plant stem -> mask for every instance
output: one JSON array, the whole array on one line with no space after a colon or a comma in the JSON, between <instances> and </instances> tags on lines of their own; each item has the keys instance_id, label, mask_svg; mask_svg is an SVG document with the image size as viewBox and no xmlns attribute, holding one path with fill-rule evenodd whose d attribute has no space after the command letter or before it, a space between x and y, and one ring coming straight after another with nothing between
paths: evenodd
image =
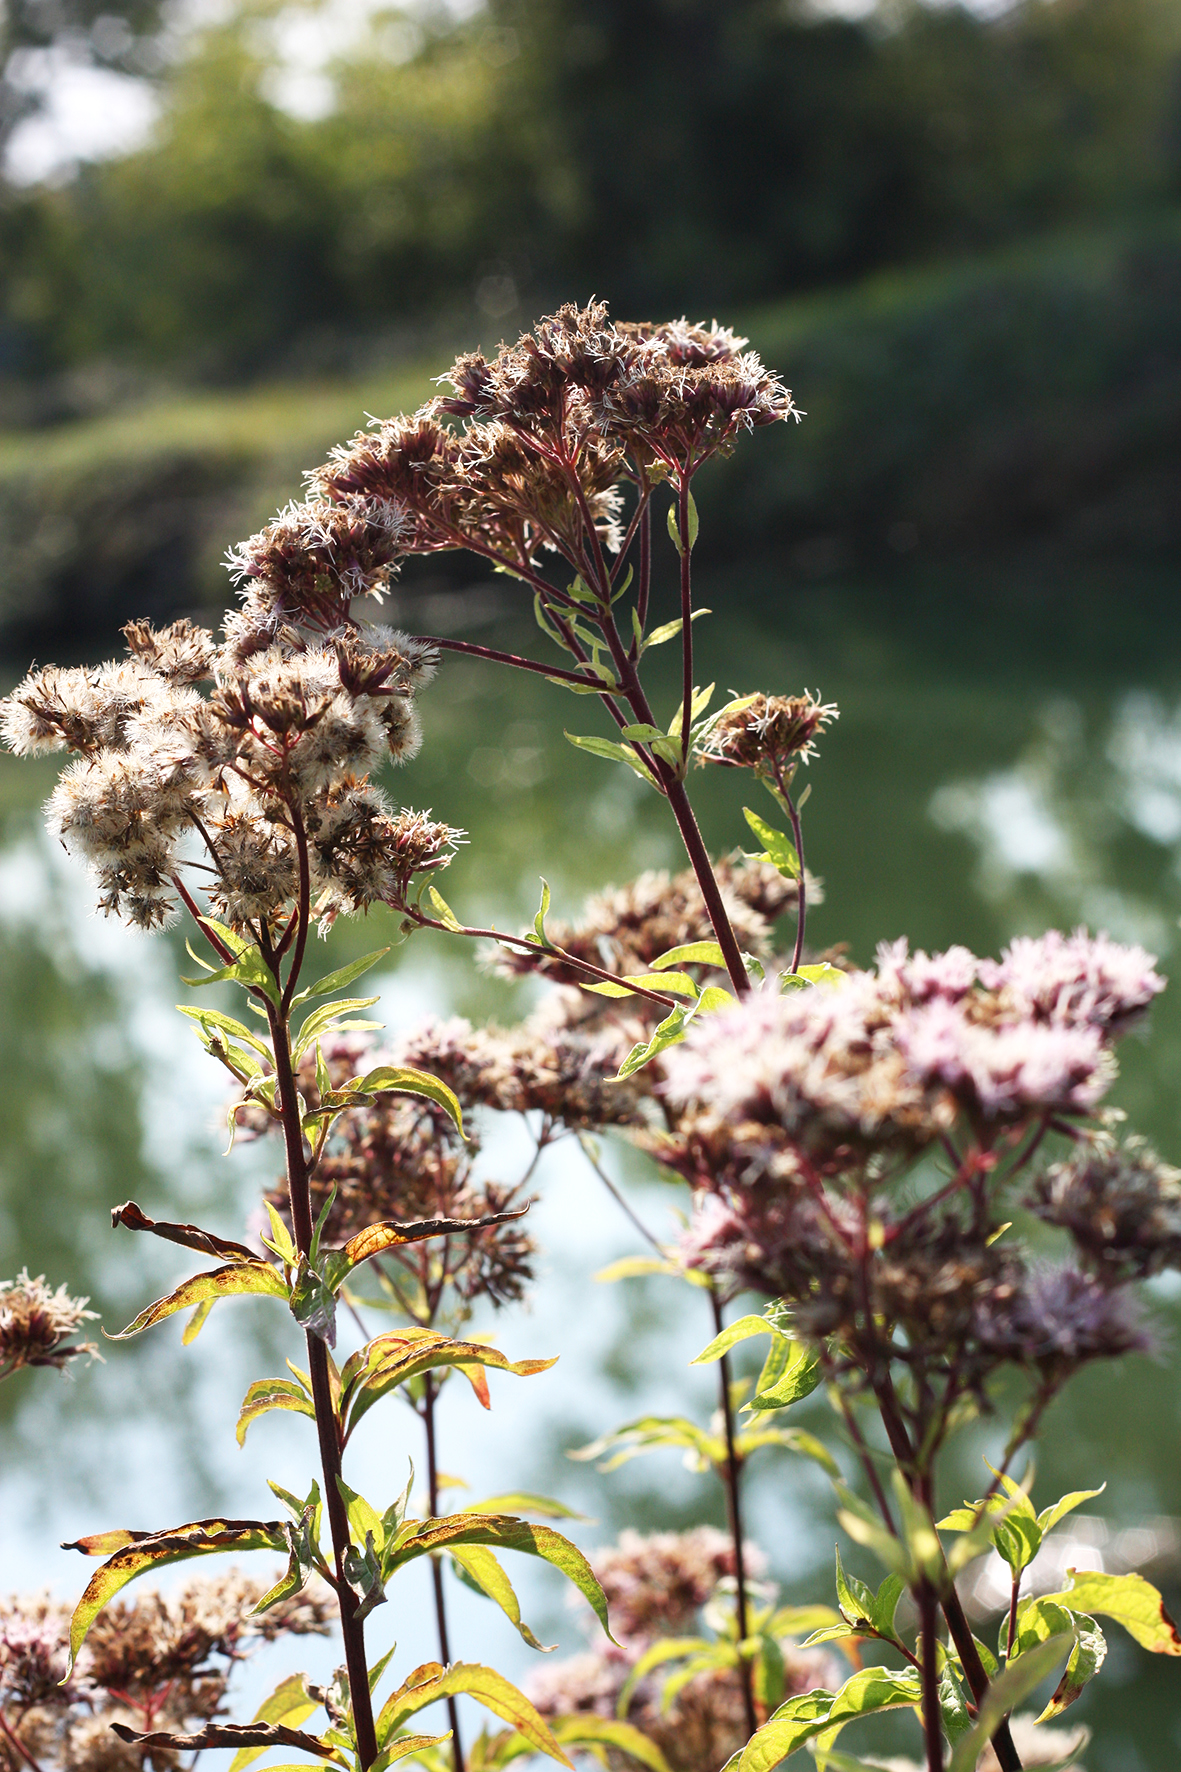
<instances>
[{"instance_id":1,"label":"plant stem","mask_svg":"<svg viewBox=\"0 0 1181 1772\"><path fill-rule=\"evenodd\" d=\"M734 1551L736 1594L736 1619L739 1641L744 1643L749 1635L747 1593L741 1505L741 1463L737 1450L730 1386L729 1356L723 1355L718 1363L720 1405L723 1418L726 1444L726 1461L723 1478L726 1493L728 1518ZM758 1723L754 1702L751 1664L744 1656L739 1663L748 1738L756 1732ZM718 1294L712 1287L709 1294L716 1335L720 1335L724 1327L723 1304Z\"/></svg>"},{"instance_id":2,"label":"plant stem","mask_svg":"<svg viewBox=\"0 0 1181 1772\"><path fill-rule=\"evenodd\" d=\"M588 673L578 673L510 653L455 639L435 636L422 636L425 643L440 649L476 656L490 662L502 663L539 674L549 679L600 690L600 681Z\"/></svg>"},{"instance_id":3,"label":"plant stem","mask_svg":"<svg viewBox=\"0 0 1181 1772\"><path fill-rule=\"evenodd\" d=\"M439 1495L435 1424L435 1403L437 1391L433 1373L425 1374L425 1385L421 1416L424 1424L427 1454L430 1514L432 1518L439 1518ZM451 1662L441 1561L437 1554L430 1557L441 1661L447 1666ZM453 1761L455 1772L465 1772L456 1698L452 1695L447 1698L447 1713L453 1741Z\"/></svg>"},{"instance_id":4,"label":"plant stem","mask_svg":"<svg viewBox=\"0 0 1181 1772\"><path fill-rule=\"evenodd\" d=\"M784 792L785 806L791 823L799 870L797 912L797 929L791 969L793 975L798 971L803 951L806 916L806 881L801 826L798 810L790 793Z\"/></svg>"},{"instance_id":5,"label":"plant stem","mask_svg":"<svg viewBox=\"0 0 1181 1772\"><path fill-rule=\"evenodd\" d=\"M1006 1660L1011 1662L1017 1638L1017 1614L1021 1577L1019 1572L1012 1579L1006 1651Z\"/></svg>"},{"instance_id":6,"label":"plant stem","mask_svg":"<svg viewBox=\"0 0 1181 1772\"><path fill-rule=\"evenodd\" d=\"M664 1257L667 1252L641 1220L593 1153L586 1136L579 1133L579 1143L585 1157L599 1179L641 1236L659 1256Z\"/></svg>"},{"instance_id":7,"label":"plant stem","mask_svg":"<svg viewBox=\"0 0 1181 1772\"><path fill-rule=\"evenodd\" d=\"M692 616L690 519L691 500L689 463L681 472L678 493L678 528L680 543L680 571L682 666L682 712L680 742L681 754L686 768L688 763L694 683Z\"/></svg>"},{"instance_id":8,"label":"plant stem","mask_svg":"<svg viewBox=\"0 0 1181 1772\"><path fill-rule=\"evenodd\" d=\"M345 1575L345 1559L351 1543L346 1508L337 1480L341 1473L341 1446L329 1375L327 1347L320 1337L308 1331L306 1340L324 1487L324 1501L332 1536L342 1637L344 1644L359 1762L363 1772L378 1758L362 1620L357 1617L358 1601ZM309 1178L292 1063L286 1014L268 1002L268 1017L275 1059L278 1103L282 1117L292 1229L298 1250L306 1255L310 1249L313 1232Z\"/></svg>"},{"instance_id":9,"label":"plant stem","mask_svg":"<svg viewBox=\"0 0 1181 1772\"><path fill-rule=\"evenodd\" d=\"M22 1759L26 1762L33 1772L41 1772L41 1768L37 1760L15 1733L8 1723L2 1711L0 1711L0 1730Z\"/></svg>"},{"instance_id":10,"label":"plant stem","mask_svg":"<svg viewBox=\"0 0 1181 1772\"><path fill-rule=\"evenodd\" d=\"M919 1587L916 1596L920 1616L922 1707L926 1752L927 1772L943 1772L943 1743L937 1659L937 1598L931 1583L924 1580Z\"/></svg>"},{"instance_id":11,"label":"plant stem","mask_svg":"<svg viewBox=\"0 0 1181 1772\"><path fill-rule=\"evenodd\" d=\"M668 801L678 825L686 851L702 894L709 917L724 958L727 972L736 994L741 997L749 993L750 985L737 941L683 781L668 770L665 786Z\"/></svg>"},{"instance_id":12,"label":"plant stem","mask_svg":"<svg viewBox=\"0 0 1181 1772\"><path fill-rule=\"evenodd\" d=\"M989 1681L954 1584L949 1584L941 1596L941 1606L976 1704L980 1705L988 1689ZM1002 1772L1022 1772L1022 1764L1012 1739L1007 1719L995 1731L991 1742Z\"/></svg>"}]
</instances>

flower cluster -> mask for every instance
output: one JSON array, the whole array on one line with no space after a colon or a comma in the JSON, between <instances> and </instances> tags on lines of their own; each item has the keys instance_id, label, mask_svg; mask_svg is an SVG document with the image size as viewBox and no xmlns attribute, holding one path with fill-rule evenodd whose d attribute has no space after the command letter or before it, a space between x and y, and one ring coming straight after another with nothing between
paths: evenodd
<instances>
[{"instance_id":1,"label":"flower cluster","mask_svg":"<svg viewBox=\"0 0 1181 1772\"><path fill-rule=\"evenodd\" d=\"M151 1591L108 1607L96 1620L68 1683L63 1683L68 1663L71 1609L45 1597L13 1596L0 1602L0 1705L17 1740L37 1764L70 1772L139 1772L149 1759L158 1772L180 1765L176 1752L145 1751L120 1740L110 1725L120 1723L139 1731L194 1728L220 1715L234 1665L261 1644L288 1635L328 1634L333 1607L327 1591L314 1586L256 1616L253 1610L267 1588L232 1569L217 1578L195 1581L165 1597ZM25 1764L11 1740L0 1738L0 1768L16 1772Z\"/></svg>"},{"instance_id":2,"label":"flower cluster","mask_svg":"<svg viewBox=\"0 0 1181 1772\"><path fill-rule=\"evenodd\" d=\"M618 1645L583 1653L534 1673L528 1684L529 1695L545 1717L587 1713L615 1717L623 1688L641 1656L659 1640L696 1634L700 1612L726 1595L734 1572L734 1548L731 1538L707 1526L687 1532L644 1535L625 1530L616 1545L590 1554L590 1560L606 1594ZM660 1670L641 1679L630 1696L626 1718L656 1742L674 1772L696 1772L721 1765L747 1741L741 1680L734 1667L718 1667L701 1672L680 1687L671 1706L662 1703ZM785 1695L841 1684L834 1657L821 1650L804 1650L785 1637L778 1639L785 1666ZM748 1569L761 1570L764 1561L756 1547L748 1544L743 1550ZM613 1755L609 1763L622 1769L626 1761Z\"/></svg>"},{"instance_id":3,"label":"flower cluster","mask_svg":"<svg viewBox=\"0 0 1181 1772\"><path fill-rule=\"evenodd\" d=\"M47 1286L44 1275L31 1279L26 1269L13 1281L0 1281L0 1379L23 1367L52 1367L62 1370L70 1360L80 1356L97 1357L97 1349L93 1343L68 1341L84 1321L97 1320L97 1313L86 1309L87 1298L73 1298L64 1284L54 1291Z\"/></svg>"},{"instance_id":4,"label":"flower cluster","mask_svg":"<svg viewBox=\"0 0 1181 1772\"><path fill-rule=\"evenodd\" d=\"M413 878L447 864L460 834L420 813L397 811L369 776L384 760L409 758L421 742L413 698L433 671L433 656L420 643L386 628L343 628L318 639L275 625L248 650L236 643L232 617L226 643L184 621L158 631L142 621L128 626L128 659L99 666L33 671L0 705L0 733L10 749L23 754L66 749L76 753L46 806L50 827L98 876L100 907L144 928L163 924L175 908L184 868L204 869L212 914L239 931L273 930L305 896L326 919L380 902L403 906Z\"/></svg>"},{"instance_id":5,"label":"flower cluster","mask_svg":"<svg viewBox=\"0 0 1181 1772\"><path fill-rule=\"evenodd\" d=\"M765 990L734 1009L695 1022L685 1042L664 1055L667 1127L638 1136L696 1189L699 1205L680 1256L734 1290L748 1285L789 1301L798 1332L854 1350L881 1336L891 1355L927 1377L951 1361L957 1380L980 1396L986 1374L1004 1363L1022 1364L1050 1388L1084 1362L1146 1347L1144 1327L1112 1286L1175 1262L1181 1254L1178 1177L1143 1148L1089 1133L1035 1184L1031 1205L1043 1218L1068 1230L1089 1269L1031 1265L1017 1243L1000 1238L999 1202L1036 1140L1092 1114L1114 1075L1113 1041L1164 985L1146 953L1078 933L1013 944L997 963L978 959L960 947L932 957L897 943L881 948L876 970L782 996ZM956 1160L948 1185L924 1193L903 1180L932 1146Z\"/></svg>"},{"instance_id":6,"label":"flower cluster","mask_svg":"<svg viewBox=\"0 0 1181 1772\"><path fill-rule=\"evenodd\" d=\"M825 727L840 716L835 704L826 704L807 692L797 697L771 696L759 693L733 700L706 724L695 743L696 760L750 769L780 784L786 783L800 762L806 764L816 755L818 737Z\"/></svg>"},{"instance_id":7,"label":"flower cluster","mask_svg":"<svg viewBox=\"0 0 1181 1772\"><path fill-rule=\"evenodd\" d=\"M1163 1162L1140 1138L1129 1138L1121 1144L1101 1134L1066 1161L1053 1165L1037 1179L1028 1204L1042 1220L1068 1231L1079 1252L1100 1277L1118 1279L1145 1278L1166 1268L1181 1267L1181 1171Z\"/></svg>"},{"instance_id":8,"label":"flower cluster","mask_svg":"<svg viewBox=\"0 0 1181 1772\"><path fill-rule=\"evenodd\" d=\"M788 392L730 330L678 321L665 325L617 325L601 303L564 307L489 360L479 354L462 355L442 378L453 390L407 415L373 423L308 476L308 499L285 509L271 525L232 551L228 562L245 595L231 635L237 647L264 643L286 621L330 633L348 620L353 598L382 592L400 555L464 548L528 572L539 550L556 550L577 561L586 541L615 552L623 539L618 519L623 481L648 486L672 472L690 472L756 426L800 417Z\"/></svg>"}]
</instances>

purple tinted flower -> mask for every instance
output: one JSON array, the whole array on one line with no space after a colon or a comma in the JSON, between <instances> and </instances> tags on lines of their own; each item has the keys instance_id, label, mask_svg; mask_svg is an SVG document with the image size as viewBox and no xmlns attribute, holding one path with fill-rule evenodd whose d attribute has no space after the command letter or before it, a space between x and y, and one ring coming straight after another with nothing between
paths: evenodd
<instances>
[{"instance_id":1,"label":"purple tinted flower","mask_svg":"<svg viewBox=\"0 0 1181 1772\"><path fill-rule=\"evenodd\" d=\"M921 949L910 955L907 937L900 937L894 943L880 943L876 955L878 976L884 991L894 991L900 998L918 1004L937 997L957 1002L970 991L977 981L982 963L965 947L956 944L943 953L930 956Z\"/></svg>"},{"instance_id":2,"label":"purple tinted flower","mask_svg":"<svg viewBox=\"0 0 1181 1772\"><path fill-rule=\"evenodd\" d=\"M1087 1025L1106 1030L1115 1027L1146 1008L1167 982L1154 969L1156 959L1140 947L1117 944L1104 933L1092 937L1081 927L1068 936L1053 930L1038 938L1017 937L1003 953L1000 962L982 962L981 977L988 987L1001 993L1006 1005L1018 1015L1073 1025Z\"/></svg>"},{"instance_id":3,"label":"purple tinted flower","mask_svg":"<svg viewBox=\"0 0 1181 1772\"><path fill-rule=\"evenodd\" d=\"M1091 1359L1148 1351L1152 1345L1134 1301L1105 1287L1097 1278L1067 1267L1033 1270L1022 1285L983 1301L977 1311L976 1332L983 1346L1001 1357L1054 1370L1072 1369Z\"/></svg>"},{"instance_id":4,"label":"purple tinted flower","mask_svg":"<svg viewBox=\"0 0 1181 1772\"><path fill-rule=\"evenodd\" d=\"M1093 1111L1112 1080L1113 1064L1097 1028L1024 1022L1006 1027L971 1022L959 1007L938 999L902 1017L895 1034L912 1076L923 1083L942 1082L966 1106L991 1119L1011 1119L1036 1111L1086 1113Z\"/></svg>"}]
</instances>

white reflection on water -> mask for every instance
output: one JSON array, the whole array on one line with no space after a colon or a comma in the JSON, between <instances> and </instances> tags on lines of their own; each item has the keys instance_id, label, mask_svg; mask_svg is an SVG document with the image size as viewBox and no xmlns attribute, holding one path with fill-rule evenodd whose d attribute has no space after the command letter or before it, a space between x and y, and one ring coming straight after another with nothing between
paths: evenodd
<instances>
[{"instance_id":1,"label":"white reflection on water","mask_svg":"<svg viewBox=\"0 0 1181 1772\"><path fill-rule=\"evenodd\" d=\"M1163 957L1174 946L1176 922L1155 899L1116 883L1111 850L1128 825L1154 844L1172 849L1181 842L1181 709L1168 711L1158 697L1135 692L1124 697L1111 715L1104 740L1091 743L1079 707L1068 701L1053 701L1041 711L1036 734L1014 767L981 777L944 784L932 797L928 812L938 828L964 834L978 850L974 883L983 896L1010 909L1014 926L1040 921L1036 912L1020 908L1022 884L1034 883L1052 900L1055 915L1104 929L1118 939L1143 943ZM1176 866L1181 876L1181 849Z\"/></svg>"}]
</instances>

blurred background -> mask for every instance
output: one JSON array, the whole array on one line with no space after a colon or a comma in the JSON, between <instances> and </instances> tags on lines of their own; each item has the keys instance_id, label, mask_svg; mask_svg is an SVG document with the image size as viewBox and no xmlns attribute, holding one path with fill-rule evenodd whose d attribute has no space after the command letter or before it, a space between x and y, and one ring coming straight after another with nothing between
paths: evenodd
<instances>
[{"instance_id":1,"label":"blurred background","mask_svg":"<svg viewBox=\"0 0 1181 1772\"><path fill-rule=\"evenodd\" d=\"M1012 933L1083 921L1176 961L1181 903L1181 162L1180 0L1038 0L1009 7L766 0L479 0L391 9L369 0L234 5L232 0L4 0L0 44L0 688L39 660L106 657L130 616L217 618L229 594L220 555L299 490L299 474L372 415L416 405L456 348L491 347L561 300L607 297L617 317L716 317L748 333L809 415L801 426L758 435L699 479L702 673L724 688L819 689L843 711L814 769L807 858L827 887L809 933L867 963L880 937L995 952ZM221 1086L174 1010L182 947L92 920L88 884L41 835L38 810L55 768L0 759L0 1275L28 1266L90 1293L113 1329L183 1269L183 1258L111 1238L107 1210L122 1198L235 1235L278 1164L259 1146L224 1161ZM308 1450L298 1422L268 1420L238 1454L231 1433L244 1384L291 1352L266 1314L229 1306L182 1361L172 1325L72 1381L24 1373L0 1394L0 1556L7 1584L77 1590L81 1572L56 1541L116 1523L149 1528L219 1510L257 1513L265 1473L297 1488ZM513 1357L562 1352L553 1374L496 1385L490 1418L448 1396L443 1461L486 1489L549 1489L597 1518L578 1537L722 1516L710 1487L665 1454L602 1481L563 1454L630 1413L711 1405L709 1379L686 1373L710 1326L658 1281L594 1289L591 1273L636 1240L578 1156L559 1149L543 1172L536 1228L547 1254L535 1305L496 1324ZM469 921L525 921L543 871L565 916L593 889L679 857L636 783L564 745L556 690L453 658L423 701L427 743L397 792L470 831L447 894ZM1109 1479L1068 1555L1081 1566L1140 1567L1181 1602L1181 1287L1153 1286L1161 1356L1089 1376L1056 1411L1040 1453L1038 1501ZM1172 1772L1181 1751L1181 1673L1116 1641L1100 1684L1078 1708L1095 1729L1090 1772ZM787 1599L828 1598L832 1509L825 1481L771 1461L754 1483L753 1523ZM406 568L393 619L494 644L539 644L509 584L446 557ZM437 1011L511 1019L529 1006L439 939L416 938L379 977L391 1026ZM1124 1054L1118 1101L1173 1161L1181 1161L1181 997L1168 992ZM415 1436L378 1411L358 1442L359 1488L400 1489ZM528 1652L480 1600L457 1593L459 1653L523 1673ZM743 840L739 793L719 771L699 786L706 837L720 851ZM571 1651L580 1633L542 1576L520 1582L534 1628ZM607 1154L660 1234L680 1198L620 1153ZM485 1166L509 1180L525 1165L519 1128L490 1127ZM334 940L332 965L392 937L377 919ZM976 1494L988 1424L949 1483ZM415 1661L428 1653L412 1605L395 1628Z\"/></svg>"}]
</instances>

